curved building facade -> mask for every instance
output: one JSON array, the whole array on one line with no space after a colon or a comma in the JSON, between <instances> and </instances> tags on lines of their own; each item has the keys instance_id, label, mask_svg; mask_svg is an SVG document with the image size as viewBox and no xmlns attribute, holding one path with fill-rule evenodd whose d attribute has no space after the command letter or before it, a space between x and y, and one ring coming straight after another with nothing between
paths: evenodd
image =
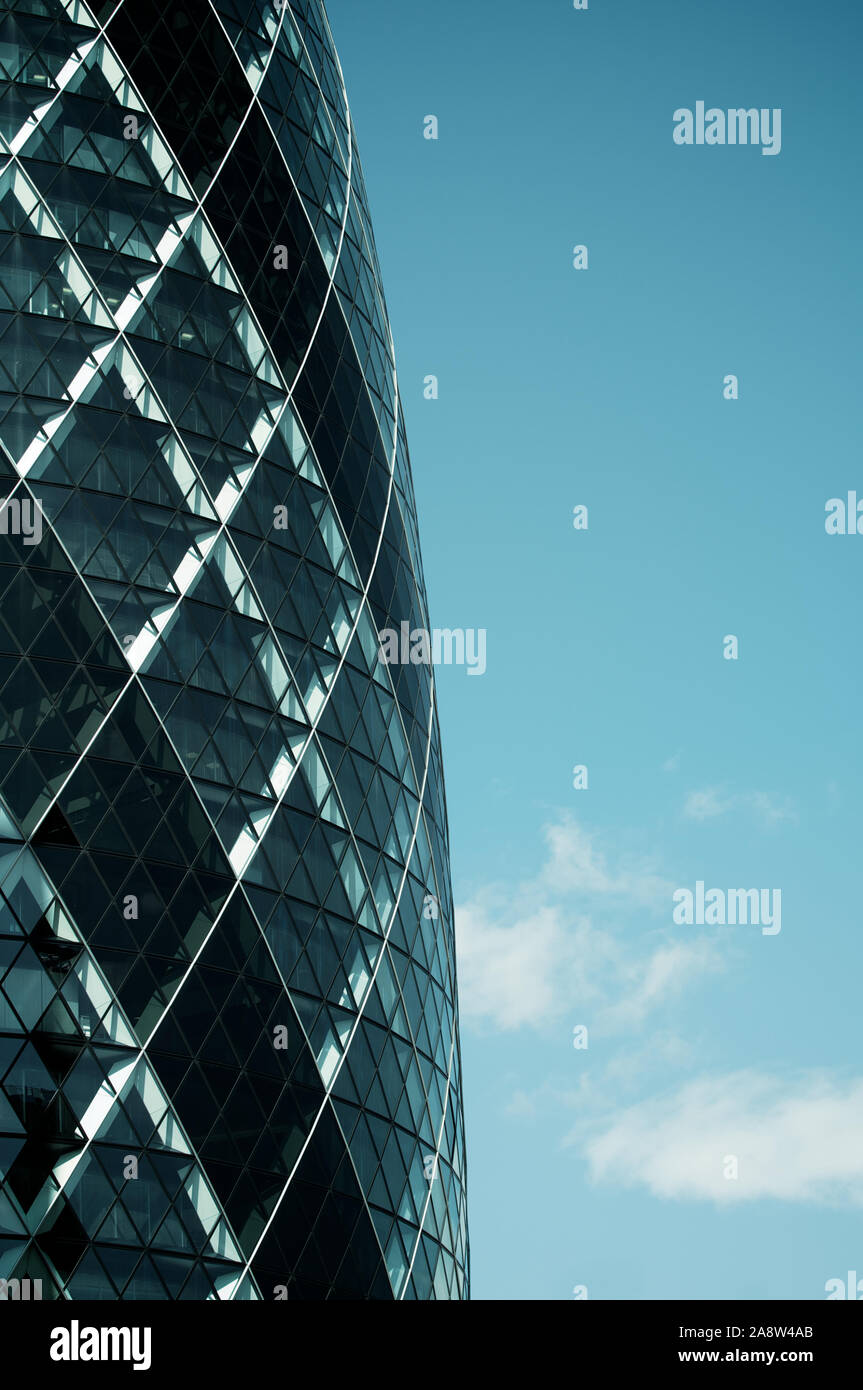
<instances>
[{"instance_id":1,"label":"curved building facade","mask_svg":"<svg viewBox=\"0 0 863 1390\"><path fill-rule=\"evenodd\" d=\"M256 0L23 0L0 7L0 824L0 1279L30 1281L31 1297L77 1299L456 1299L468 1297L464 1143L447 828L433 678L428 667L382 663L378 633L404 623L428 629L413 493L388 320L342 75L321 0L275 5Z\"/></svg>"}]
</instances>

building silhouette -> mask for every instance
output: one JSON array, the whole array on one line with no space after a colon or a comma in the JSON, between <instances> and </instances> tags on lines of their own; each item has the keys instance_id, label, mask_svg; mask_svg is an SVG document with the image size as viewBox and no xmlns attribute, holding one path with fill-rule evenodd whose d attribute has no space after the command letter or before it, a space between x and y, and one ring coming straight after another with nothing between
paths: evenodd
<instances>
[{"instance_id":1,"label":"building silhouette","mask_svg":"<svg viewBox=\"0 0 863 1390\"><path fill-rule=\"evenodd\" d=\"M455 1299L468 1297L464 1138L447 827L432 671L380 662L377 634L388 626L428 627L407 446L378 264L341 71L320 0L278 6L246 0L23 0L0 8L0 898L0 1279L40 1281L44 1299Z\"/></svg>"}]
</instances>

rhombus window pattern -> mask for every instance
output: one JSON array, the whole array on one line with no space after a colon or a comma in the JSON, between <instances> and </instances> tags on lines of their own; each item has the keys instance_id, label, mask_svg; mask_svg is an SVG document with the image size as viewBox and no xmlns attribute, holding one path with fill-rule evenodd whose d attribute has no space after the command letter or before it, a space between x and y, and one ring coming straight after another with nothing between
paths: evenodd
<instances>
[{"instance_id":1,"label":"rhombus window pattern","mask_svg":"<svg viewBox=\"0 0 863 1390\"><path fill-rule=\"evenodd\" d=\"M410 472L390 333L344 85L322 4L227 0L23 0L0 7L0 468L5 517L41 516L41 536L0 531L0 1279L40 1280L44 1299L444 1299L468 1297L465 1167L447 828L433 682L427 668L380 663L377 632L402 621L428 627Z\"/></svg>"}]
</instances>

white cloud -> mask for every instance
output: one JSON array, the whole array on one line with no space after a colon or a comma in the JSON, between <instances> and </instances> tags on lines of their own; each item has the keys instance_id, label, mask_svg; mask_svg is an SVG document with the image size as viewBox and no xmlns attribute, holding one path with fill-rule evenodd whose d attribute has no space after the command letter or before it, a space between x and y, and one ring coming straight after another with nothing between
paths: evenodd
<instances>
[{"instance_id":1,"label":"white cloud","mask_svg":"<svg viewBox=\"0 0 863 1390\"><path fill-rule=\"evenodd\" d=\"M716 788L708 788L703 790L693 792L688 795L684 807L684 816L689 819L704 820L724 814L734 806L734 799L722 798Z\"/></svg>"},{"instance_id":2,"label":"white cloud","mask_svg":"<svg viewBox=\"0 0 863 1390\"><path fill-rule=\"evenodd\" d=\"M596 1001L598 994L595 977L607 970L614 945L584 917L571 917L555 904L537 905L533 911L522 910L514 920L503 923L504 909L491 894L485 894L456 909L460 1013L465 1022L486 1023L506 1031L526 1024L539 1026L560 1016L563 1011Z\"/></svg>"},{"instance_id":3,"label":"white cloud","mask_svg":"<svg viewBox=\"0 0 863 1390\"><path fill-rule=\"evenodd\" d=\"M549 855L536 883L530 886L531 890L555 894L578 894L585 900L590 897L627 899L638 905L657 908L666 907L670 882L657 873L654 865L649 860L622 857L615 868L610 867L606 856L598 846L596 837L583 830L575 821L568 817L544 828Z\"/></svg>"},{"instance_id":4,"label":"white cloud","mask_svg":"<svg viewBox=\"0 0 863 1390\"><path fill-rule=\"evenodd\" d=\"M788 797L781 801L763 793L753 792L747 794L743 799L748 806L765 822L769 825L785 821L796 822L798 818L797 813Z\"/></svg>"},{"instance_id":5,"label":"white cloud","mask_svg":"<svg viewBox=\"0 0 863 1390\"><path fill-rule=\"evenodd\" d=\"M605 1022L608 1027L614 1029L640 1026L652 1011L680 992L694 979L721 969L721 958L717 952L715 938L696 938L684 941L668 941L658 945L646 959L634 962L621 971L626 987L618 1001L609 1007Z\"/></svg>"},{"instance_id":6,"label":"white cloud","mask_svg":"<svg viewBox=\"0 0 863 1390\"><path fill-rule=\"evenodd\" d=\"M614 1120L582 1145L594 1181L645 1187L658 1198L710 1200L723 1205L771 1197L787 1201L863 1205L863 1078L841 1081L816 1074L788 1081L750 1070L690 1081L672 1094L646 1100L620 1111ZM737 1157L738 1179L723 1176L727 1156ZM567 1142L582 1142L583 1128Z\"/></svg>"},{"instance_id":7,"label":"white cloud","mask_svg":"<svg viewBox=\"0 0 863 1390\"><path fill-rule=\"evenodd\" d=\"M608 1032L639 1024L652 1011L699 976L720 966L717 938L689 938L685 943L672 940L669 927L659 931L647 921L650 911L666 911L674 887L649 862L622 860L613 866L595 839L569 817L545 828L548 855L540 874L506 894L499 888L484 889L456 908L460 1013L465 1023L505 1030L528 1026L543 1028L565 1014Z\"/></svg>"}]
</instances>

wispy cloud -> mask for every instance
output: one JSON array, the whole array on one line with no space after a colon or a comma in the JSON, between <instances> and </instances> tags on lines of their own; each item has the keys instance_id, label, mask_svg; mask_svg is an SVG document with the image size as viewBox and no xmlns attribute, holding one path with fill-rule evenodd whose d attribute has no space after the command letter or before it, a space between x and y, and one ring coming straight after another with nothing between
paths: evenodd
<instances>
[{"instance_id":1,"label":"wispy cloud","mask_svg":"<svg viewBox=\"0 0 863 1390\"><path fill-rule=\"evenodd\" d=\"M763 793L752 792L742 798L743 802L750 807L765 823L770 824L781 822L796 822L798 818L797 811L789 798L778 799Z\"/></svg>"},{"instance_id":2,"label":"wispy cloud","mask_svg":"<svg viewBox=\"0 0 863 1390\"><path fill-rule=\"evenodd\" d=\"M751 792L732 794L724 792L721 788L709 787L691 792L686 799L683 810L684 817L691 820L703 821L727 814L733 811L748 810L762 823L769 826L785 821L792 822L797 820L797 813L789 798L779 799L762 792Z\"/></svg>"},{"instance_id":3,"label":"wispy cloud","mask_svg":"<svg viewBox=\"0 0 863 1390\"><path fill-rule=\"evenodd\" d=\"M491 1029L544 1028L566 1013L579 1018L587 1008L596 1027L608 1033L639 1025L649 1014L699 976L722 967L717 939L691 937L685 941L675 940L669 927L657 929L651 919L656 912L665 914L674 885L647 860L611 859L595 838L569 817L545 827L547 858L538 876L505 891L496 885L479 891L456 909L460 1010L464 1022Z\"/></svg>"},{"instance_id":4,"label":"wispy cloud","mask_svg":"<svg viewBox=\"0 0 863 1390\"><path fill-rule=\"evenodd\" d=\"M583 1126L567 1140L583 1149L593 1181L645 1187L658 1198L708 1200L723 1205L774 1197L786 1201L863 1206L863 1078L840 1080L819 1074L784 1080L752 1070L693 1080L671 1094L649 1099L620 1111L585 1143ZM738 1177L727 1177L730 1157L736 1159Z\"/></svg>"},{"instance_id":5,"label":"wispy cloud","mask_svg":"<svg viewBox=\"0 0 863 1390\"><path fill-rule=\"evenodd\" d=\"M684 814L686 818L700 821L713 818L724 814L731 810L735 803L734 798L722 797L715 787L691 792L687 798L684 807Z\"/></svg>"},{"instance_id":6,"label":"wispy cloud","mask_svg":"<svg viewBox=\"0 0 863 1390\"><path fill-rule=\"evenodd\" d=\"M630 1094L642 1084L646 1075L661 1065L666 1073L674 1073L692 1066L694 1052L692 1044L673 1031L658 1029L645 1034L638 1048L620 1047L606 1053L601 1064L581 1070L581 1062L576 1073L560 1071L532 1087L519 1086L511 1092L503 1111L508 1117L533 1121L542 1115L551 1113L557 1116L564 1110L578 1110L583 1134L586 1123L595 1125L597 1116L612 1112L618 1107L621 1094ZM578 1055L586 1060L588 1054L584 1052Z\"/></svg>"}]
</instances>

